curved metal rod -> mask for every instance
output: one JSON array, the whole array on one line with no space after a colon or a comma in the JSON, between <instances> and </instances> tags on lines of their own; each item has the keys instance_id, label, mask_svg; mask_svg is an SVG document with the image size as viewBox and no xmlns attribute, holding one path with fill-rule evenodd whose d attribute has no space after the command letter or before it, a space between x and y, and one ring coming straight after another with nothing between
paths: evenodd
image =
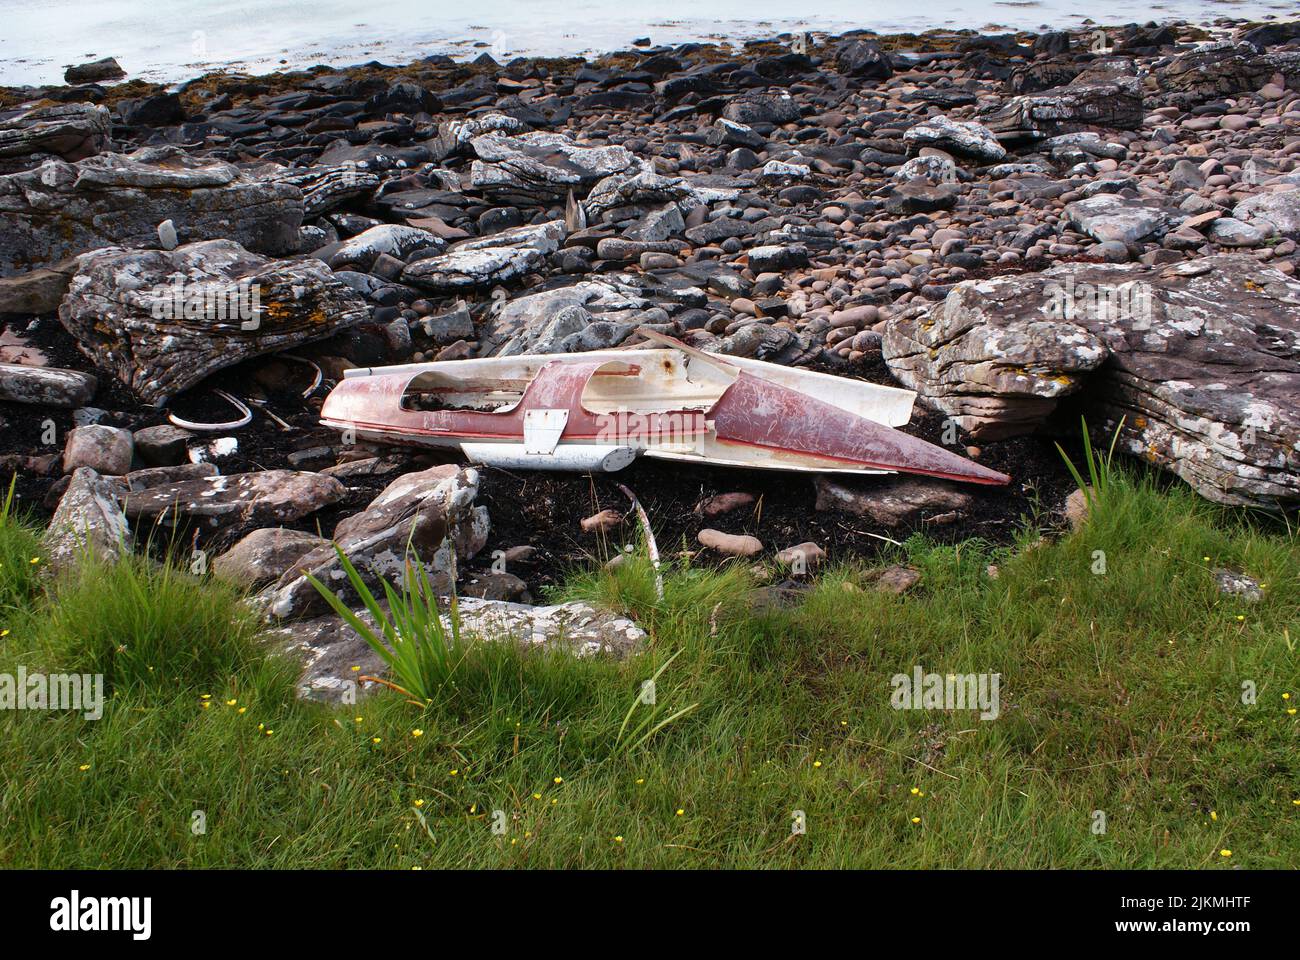
<instances>
[{"instance_id":1,"label":"curved metal rod","mask_svg":"<svg viewBox=\"0 0 1300 960\"><path fill-rule=\"evenodd\" d=\"M217 389L213 392L226 400L243 414L239 420L220 423L201 423L185 420L172 413L167 414L169 421L174 425L180 428L197 432L221 432L239 429L250 424L253 415L250 408L239 399L223 390Z\"/></svg>"},{"instance_id":2,"label":"curved metal rod","mask_svg":"<svg viewBox=\"0 0 1300 960\"><path fill-rule=\"evenodd\" d=\"M307 358L302 356L284 353L279 355L281 358L296 361L308 365L315 371L315 377L313 382L310 387L301 394L304 399L310 397L322 383L323 379L323 373L319 365Z\"/></svg>"}]
</instances>

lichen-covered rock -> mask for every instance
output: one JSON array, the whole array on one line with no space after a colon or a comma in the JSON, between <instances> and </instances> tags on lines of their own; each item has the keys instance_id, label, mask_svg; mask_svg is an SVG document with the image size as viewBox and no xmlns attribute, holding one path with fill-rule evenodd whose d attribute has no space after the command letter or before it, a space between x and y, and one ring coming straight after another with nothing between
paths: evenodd
<instances>
[{"instance_id":1,"label":"lichen-covered rock","mask_svg":"<svg viewBox=\"0 0 1300 960\"><path fill-rule=\"evenodd\" d=\"M1051 413L1061 397L1081 392L1093 426L1111 430L1123 419L1120 447L1176 474L1207 498L1222 503L1272 508L1300 505L1300 282L1245 255L1226 254L1162 267L1127 264L1062 264L1043 271L961 283L933 308L893 320L886 329L882 348L891 372L933 408L950 415L976 439L1029 433Z\"/></svg>"},{"instance_id":2,"label":"lichen-covered rock","mask_svg":"<svg viewBox=\"0 0 1300 960\"><path fill-rule=\"evenodd\" d=\"M1268 235L1278 234L1293 239L1300 239L1300 188L1270 193L1260 193L1239 202L1233 211L1233 217L1263 231Z\"/></svg>"},{"instance_id":3,"label":"lichen-covered rock","mask_svg":"<svg viewBox=\"0 0 1300 960\"><path fill-rule=\"evenodd\" d=\"M540 607L498 600L461 597L457 602L461 635L469 642L512 642L527 649L540 648L563 651L581 657L601 655L621 660L645 647L647 633L632 620L578 601ZM332 614L285 624L268 633L286 654L303 662L304 668L298 683L298 697L329 702L351 702L370 685L358 680L359 676L386 676L385 661L343 619ZM354 611L363 622L373 627L375 622L367 610ZM443 613L444 626L450 629L450 617Z\"/></svg>"},{"instance_id":4,"label":"lichen-covered rock","mask_svg":"<svg viewBox=\"0 0 1300 960\"><path fill-rule=\"evenodd\" d=\"M534 226L515 227L486 237L463 241L452 246L444 253L416 261L406 266L401 273L402 282L433 291L447 292L481 288L517 280L542 263L546 257L557 250L565 235L564 222L558 220Z\"/></svg>"},{"instance_id":5,"label":"lichen-covered rock","mask_svg":"<svg viewBox=\"0 0 1300 960\"><path fill-rule=\"evenodd\" d=\"M297 618L327 612L329 605L307 578L307 572L339 594L350 604L356 601L335 548L343 552L375 593L381 593L380 581L405 583L408 563L423 564L428 576L445 581L454 564L453 555L468 560L486 544L490 521L486 507L474 504L480 487L477 470L446 465L404 475L388 485L365 510L340 522L334 532L333 542L303 555L267 593L268 614L278 619Z\"/></svg>"},{"instance_id":6,"label":"lichen-covered rock","mask_svg":"<svg viewBox=\"0 0 1300 960\"><path fill-rule=\"evenodd\" d=\"M471 144L476 138L494 133L511 136L527 133L529 129L528 125L515 117L497 113L491 113L476 117L445 121L439 125L438 132L431 145L434 161L440 162L457 154L474 153Z\"/></svg>"},{"instance_id":7,"label":"lichen-covered rock","mask_svg":"<svg viewBox=\"0 0 1300 960\"><path fill-rule=\"evenodd\" d=\"M99 474L121 476L130 472L134 449L132 433L128 430L100 424L89 424L75 428L68 432L63 455L63 469L66 474L84 467L92 468Z\"/></svg>"},{"instance_id":8,"label":"lichen-covered rock","mask_svg":"<svg viewBox=\"0 0 1300 960\"><path fill-rule=\"evenodd\" d=\"M57 571L73 565L88 554L98 560L113 561L131 550L131 533L127 520L119 505L126 495L126 487L120 479L103 477L89 467L82 466L75 470L46 531L45 538L51 568Z\"/></svg>"},{"instance_id":9,"label":"lichen-covered rock","mask_svg":"<svg viewBox=\"0 0 1300 960\"><path fill-rule=\"evenodd\" d=\"M1099 241L1117 241L1130 244L1152 237L1162 236L1169 228L1178 226L1187 216L1179 210L1164 207L1153 201L1148 203L1107 193L1103 193L1068 204L1065 209L1065 216L1081 231Z\"/></svg>"},{"instance_id":10,"label":"lichen-covered rock","mask_svg":"<svg viewBox=\"0 0 1300 960\"><path fill-rule=\"evenodd\" d=\"M38 168L0 176L0 277L45 266L89 250L107 246L159 247L158 224L171 219L181 242L223 237L259 253L276 254L296 252L303 215L302 192L294 185L256 180L230 164L196 159L173 147L151 147L127 155L106 153L71 163L50 158Z\"/></svg>"},{"instance_id":11,"label":"lichen-covered rock","mask_svg":"<svg viewBox=\"0 0 1300 960\"><path fill-rule=\"evenodd\" d=\"M540 132L513 136L491 133L474 138L470 143L478 159L471 164L471 186L502 201L527 203L563 199L570 189L580 195L603 178L638 166L637 157L622 146L582 146L562 134Z\"/></svg>"},{"instance_id":12,"label":"lichen-covered rock","mask_svg":"<svg viewBox=\"0 0 1300 960\"><path fill-rule=\"evenodd\" d=\"M249 358L329 336L369 318L365 301L318 260L278 261L252 254L232 240L213 240L189 244L170 251L147 251L110 247L82 255L58 316L86 354L115 375L146 403L161 404L215 371Z\"/></svg>"},{"instance_id":13,"label":"lichen-covered rock","mask_svg":"<svg viewBox=\"0 0 1300 960\"><path fill-rule=\"evenodd\" d=\"M305 216L310 218L334 210L349 200L371 194L381 183L379 176L355 163L321 164L305 168L272 168L258 176L263 182L286 184L302 191Z\"/></svg>"},{"instance_id":14,"label":"lichen-covered rock","mask_svg":"<svg viewBox=\"0 0 1300 960\"><path fill-rule=\"evenodd\" d=\"M0 365L0 400L11 402L66 408L74 408L86 405L94 395L97 388L97 379L92 375L73 370L5 363Z\"/></svg>"},{"instance_id":15,"label":"lichen-covered rock","mask_svg":"<svg viewBox=\"0 0 1300 960\"><path fill-rule=\"evenodd\" d=\"M1178 55L1154 70L1154 80L1161 93L1184 97L1189 102L1201 102L1208 99L1256 91L1275 75L1280 74L1289 89L1300 83L1300 51L1282 51L1261 54L1252 44L1242 41L1222 41L1202 45L1195 49Z\"/></svg>"},{"instance_id":16,"label":"lichen-covered rock","mask_svg":"<svg viewBox=\"0 0 1300 960\"><path fill-rule=\"evenodd\" d=\"M642 310L654 307L654 301L633 288L610 278L584 280L572 285L522 296L506 302L486 319L479 333L480 356L511 356L524 354L561 352L566 338L585 329L599 318L626 324L634 323Z\"/></svg>"},{"instance_id":17,"label":"lichen-covered rock","mask_svg":"<svg viewBox=\"0 0 1300 960\"><path fill-rule=\"evenodd\" d=\"M70 103L35 108L0 121L0 173L9 173L32 168L52 157L68 161L75 161L96 155L107 149L110 141L111 121L107 108L87 103Z\"/></svg>"},{"instance_id":18,"label":"lichen-covered rock","mask_svg":"<svg viewBox=\"0 0 1300 960\"><path fill-rule=\"evenodd\" d=\"M426 230L415 227L396 224L380 224L346 240L329 258L330 265L334 270L350 269L368 271L382 253L403 261L415 251L445 246L445 241Z\"/></svg>"},{"instance_id":19,"label":"lichen-covered rock","mask_svg":"<svg viewBox=\"0 0 1300 960\"><path fill-rule=\"evenodd\" d=\"M583 207L590 222L597 222L604 213L624 207L647 207L660 206L692 197L692 191L685 178L664 176L656 173L652 170L634 170L604 178L593 187L583 203Z\"/></svg>"},{"instance_id":20,"label":"lichen-covered rock","mask_svg":"<svg viewBox=\"0 0 1300 960\"><path fill-rule=\"evenodd\" d=\"M1006 150L990 130L978 123L955 121L943 115L936 115L914 125L905 131L904 140L911 151L916 152L925 147L932 147L984 163L996 163L1005 158Z\"/></svg>"},{"instance_id":21,"label":"lichen-covered rock","mask_svg":"<svg viewBox=\"0 0 1300 960\"><path fill-rule=\"evenodd\" d=\"M1017 96L980 112L980 121L1002 142L1031 141L1096 126L1105 128L1135 130L1142 124L1143 100L1141 87L1136 77L1117 77L1107 82L1083 83L1076 82L1049 90Z\"/></svg>"},{"instance_id":22,"label":"lichen-covered rock","mask_svg":"<svg viewBox=\"0 0 1300 960\"><path fill-rule=\"evenodd\" d=\"M199 521L213 528L234 523L289 523L340 500L346 495L346 488L336 479L316 473L287 470L269 470L225 476L221 475L161 484L131 493L124 506L128 519L149 521L169 525L176 521Z\"/></svg>"}]
</instances>

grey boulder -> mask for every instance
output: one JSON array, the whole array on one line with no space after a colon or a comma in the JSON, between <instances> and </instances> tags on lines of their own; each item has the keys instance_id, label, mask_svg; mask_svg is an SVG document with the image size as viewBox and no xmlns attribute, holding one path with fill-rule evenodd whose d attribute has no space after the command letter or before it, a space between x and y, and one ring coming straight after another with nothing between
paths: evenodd
<instances>
[{"instance_id":1,"label":"grey boulder","mask_svg":"<svg viewBox=\"0 0 1300 960\"><path fill-rule=\"evenodd\" d=\"M0 173L9 173L32 168L52 157L68 161L77 161L103 152L109 146L111 126L109 111L104 107L86 103L70 103L35 108L0 121Z\"/></svg>"}]
</instances>

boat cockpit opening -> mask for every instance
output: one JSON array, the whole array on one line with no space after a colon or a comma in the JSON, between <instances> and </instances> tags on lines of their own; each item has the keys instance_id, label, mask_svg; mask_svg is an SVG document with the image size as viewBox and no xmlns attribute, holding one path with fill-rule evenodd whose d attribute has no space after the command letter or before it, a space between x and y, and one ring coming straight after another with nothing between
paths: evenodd
<instances>
[{"instance_id":1,"label":"boat cockpit opening","mask_svg":"<svg viewBox=\"0 0 1300 960\"><path fill-rule=\"evenodd\" d=\"M479 377L467 378L425 371L412 378L403 392L401 405L404 410L432 411L506 412L515 406L522 398L527 381Z\"/></svg>"}]
</instances>

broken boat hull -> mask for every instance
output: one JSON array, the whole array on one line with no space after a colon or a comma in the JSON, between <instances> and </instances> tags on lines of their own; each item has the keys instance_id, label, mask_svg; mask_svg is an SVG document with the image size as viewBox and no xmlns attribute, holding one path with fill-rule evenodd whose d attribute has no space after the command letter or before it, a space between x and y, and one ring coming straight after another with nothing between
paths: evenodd
<instances>
[{"instance_id":1,"label":"broken boat hull","mask_svg":"<svg viewBox=\"0 0 1300 960\"><path fill-rule=\"evenodd\" d=\"M505 357L349 370L325 400L320 421L361 440L459 450L472 461L509 468L596 471L619 471L639 456L719 466L811 472L870 474L904 472L983 484L1006 484L1009 477L893 428L909 421L915 395L910 391L752 360L706 354L662 335L646 333L668 349L614 350L577 354Z\"/></svg>"}]
</instances>

